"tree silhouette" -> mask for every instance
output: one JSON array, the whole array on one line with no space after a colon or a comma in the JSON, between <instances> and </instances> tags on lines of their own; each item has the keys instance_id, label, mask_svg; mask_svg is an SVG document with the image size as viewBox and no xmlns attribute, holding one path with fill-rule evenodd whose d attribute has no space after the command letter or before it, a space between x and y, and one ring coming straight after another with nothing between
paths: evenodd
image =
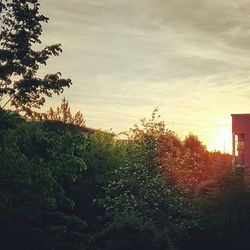
<instances>
[{"instance_id":1,"label":"tree silhouette","mask_svg":"<svg viewBox=\"0 0 250 250\"><path fill-rule=\"evenodd\" d=\"M72 80L62 78L60 72L52 74L48 74L41 78L37 76L40 65L46 65L48 59L52 56L58 56L62 51L60 44L56 44L47 46L41 50L35 50L33 46L41 43L39 38L42 32L42 23L47 23L49 18L39 13L39 5L38 0L2 0L0 4L0 85L0 107L5 108L7 104L14 107L20 111L25 112L27 116L32 114L31 108L40 108L44 104L46 96L51 97L53 93L58 94L62 93L65 87L70 87Z\"/></svg>"},{"instance_id":2,"label":"tree silhouette","mask_svg":"<svg viewBox=\"0 0 250 250\"><path fill-rule=\"evenodd\" d=\"M57 107L55 111L52 107L46 112L48 113L44 114L41 114L40 117L42 119L51 120L62 121L62 122L76 125L81 126L85 126L85 120L83 115L79 110L74 116L71 112L69 105L69 101L64 97L60 106Z\"/></svg>"}]
</instances>

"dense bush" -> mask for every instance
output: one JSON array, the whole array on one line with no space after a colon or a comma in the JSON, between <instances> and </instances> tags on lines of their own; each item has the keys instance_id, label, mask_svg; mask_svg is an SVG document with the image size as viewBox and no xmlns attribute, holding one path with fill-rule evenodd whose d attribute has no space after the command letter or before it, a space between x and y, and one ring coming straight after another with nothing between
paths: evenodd
<instances>
[{"instance_id":1,"label":"dense bush","mask_svg":"<svg viewBox=\"0 0 250 250\"><path fill-rule=\"evenodd\" d=\"M131 130L127 140L118 140L113 133L97 131L86 134L80 127L56 121L28 121L13 113L0 110L0 249L87 249L91 250L136 249L249 249L250 215L250 191L244 180L244 174L242 170L226 172L231 158L218 152L209 153L196 136L190 135L182 142L172 131L167 130L164 123L158 122L154 113L150 121L143 121L141 126L137 126Z\"/></svg>"},{"instance_id":2,"label":"dense bush","mask_svg":"<svg viewBox=\"0 0 250 250\"><path fill-rule=\"evenodd\" d=\"M250 236L250 191L244 180L244 173L241 168L240 170L236 169L228 172L220 181L215 193L208 197L204 196L200 197L193 202L193 208L192 217L184 223L183 230L179 236L179 245L181 249L237 249L249 249L250 245L248 240ZM182 236L187 235L187 238Z\"/></svg>"},{"instance_id":3,"label":"dense bush","mask_svg":"<svg viewBox=\"0 0 250 250\"><path fill-rule=\"evenodd\" d=\"M86 170L86 166L83 157L83 153L86 147L86 141L84 137L79 135L66 134L60 135L52 131L47 131L42 128L42 124L25 121L12 114L1 111L0 116L1 129L0 134L0 213L1 249L77 249L76 247L83 246L87 243L85 234L86 222L80 217L75 216L73 212L75 204L69 187L75 183L79 176L83 175Z\"/></svg>"}]
</instances>

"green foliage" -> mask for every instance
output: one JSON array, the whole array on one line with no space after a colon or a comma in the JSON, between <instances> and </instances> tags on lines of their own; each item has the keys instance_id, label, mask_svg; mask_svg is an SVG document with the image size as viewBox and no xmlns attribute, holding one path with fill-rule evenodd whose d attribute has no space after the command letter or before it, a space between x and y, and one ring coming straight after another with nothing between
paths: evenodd
<instances>
[{"instance_id":1,"label":"green foliage","mask_svg":"<svg viewBox=\"0 0 250 250\"><path fill-rule=\"evenodd\" d=\"M207 173L211 167L211 163L209 153L204 145L199 140L197 137L191 134L186 137L183 142L173 131L167 129L165 123L159 119L158 110L156 109L152 112L152 116L148 121L142 118L140 126L136 125L133 129L130 130L129 139L134 141L140 151L139 158L138 156L139 161L150 168L163 172L168 179L185 189L193 189L203 182L207 180L208 175L205 174Z\"/></svg>"},{"instance_id":2,"label":"green foliage","mask_svg":"<svg viewBox=\"0 0 250 250\"><path fill-rule=\"evenodd\" d=\"M95 133L91 134L89 138L89 142L87 150L85 154L86 160L87 165L90 166L89 170L94 172L97 182L101 185L106 182L107 182L110 177L110 172L122 163L126 158L126 144L119 141L115 140L115 135L108 132L96 131Z\"/></svg>"},{"instance_id":3,"label":"green foliage","mask_svg":"<svg viewBox=\"0 0 250 250\"><path fill-rule=\"evenodd\" d=\"M104 185L108 182L111 177L110 172L117 166L118 162L123 161L124 157L124 150L122 145L118 142L114 142L114 135L110 133L105 133L100 131L96 131L96 132L88 136L88 142L85 150L83 156L88 167L83 176L77 180L76 185L72 186L72 194L76 202L75 207L75 212L79 215L84 215L85 220L88 222L88 230L91 234L96 232L103 227L103 222L105 215L105 210L97 204L96 200L103 198L104 194Z\"/></svg>"},{"instance_id":4,"label":"green foliage","mask_svg":"<svg viewBox=\"0 0 250 250\"><path fill-rule=\"evenodd\" d=\"M16 116L6 114L3 116L9 116L8 122L14 120L13 124L7 128L0 130L0 212L1 249L69 249L65 246L70 246L70 249L75 249L86 244L86 236L85 234L86 222L73 214L75 203L70 192L68 187L76 182L78 176L83 174L86 169L85 161L82 157L84 151L86 147L86 142L83 137L67 134L62 136L55 133L42 130L39 124L31 122L26 122L22 120L17 124L15 124Z\"/></svg>"},{"instance_id":5,"label":"green foliage","mask_svg":"<svg viewBox=\"0 0 250 250\"><path fill-rule=\"evenodd\" d=\"M228 155L221 163L222 155L217 152L209 153L196 136L190 135L182 142L172 131L166 129L164 123L158 122L154 114L149 122L145 121L131 132L129 140L119 140L111 133L98 131L86 135L80 127L56 121L27 121L16 114L0 110L0 249L26 249L86 249L90 250L129 249L195 249L249 249L248 241L250 228L250 192L244 181L244 172L232 172L217 181L212 193L193 192L195 189L183 185L189 178L189 184L203 181L203 171L209 169L214 160L215 166L223 165L223 169L228 163Z\"/></svg>"},{"instance_id":6,"label":"green foliage","mask_svg":"<svg viewBox=\"0 0 250 250\"><path fill-rule=\"evenodd\" d=\"M166 131L162 123L155 123L155 117L154 113L150 122L142 121L142 129L138 126L132 130L128 141L124 146L126 150L126 156L122 162L117 162L117 167L110 173L109 182L104 184L105 195L103 199L99 199L99 204L105 208L105 214L107 223L104 228L101 234L97 234L96 242L102 245L101 249L175 249L169 235L174 234L175 227L184 215L184 208L186 202L184 193L175 186L171 184L160 167L157 162L157 144L162 132L171 134L171 131ZM118 238L110 239L111 234ZM114 243L114 248L111 247Z\"/></svg>"},{"instance_id":7,"label":"green foliage","mask_svg":"<svg viewBox=\"0 0 250 250\"><path fill-rule=\"evenodd\" d=\"M46 65L48 59L52 56L58 56L62 51L60 44L56 44L47 46L41 50L34 50L35 45L39 45L41 42L39 38L42 32L42 24L48 22L48 18L39 13L39 5L38 0L2 0L0 7L0 67L0 103L3 108L9 103L16 108L22 109L27 115L31 115L31 108L38 108L45 103L45 96L51 97L52 93L61 94L64 88L71 86L71 80L62 78L60 73L48 74L42 78L37 76L40 65Z\"/></svg>"},{"instance_id":8,"label":"green foliage","mask_svg":"<svg viewBox=\"0 0 250 250\"><path fill-rule=\"evenodd\" d=\"M218 181L218 176L222 175L230 164L230 156L218 152L210 153L197 137L191 134L182 141L174 132L167 129L165 123L160 121L156 108L149 120L141 119L141 125L130 130L127 141L119 141L112 133L97 131L92 134L85 135L80 127L69 123L84 125L84 118L79 111L73 118L65 98L60 110L48 112L46 118L63 121L45 121L41 122L27 121L16 114L0 110L0 248L4 250L59 250L63 249L82 250L123 250L132 249L137 250L190 249L250 249L250 191L245 181L243 170L232 171ZM49 74L41 78L37 76L40 65L45 65L51 56L57 56L62 52L60 44L51 45L39 50L35 50L41 42L39 38L42 32L42 24L48 22L48 18L40 14L38 0L2 0L0 5L0 103L2 108L9 104L31 116L33 108L38 108L44 104L46 96L51 97L53 93L60 94L64 88L71 86L71 80L61 78L61 73ZM193 191L200 185L210 181L218 184L211 193L197 194Z\"/></svg>"},{"instance_id":9,"label":"green foliage","mask_svg":"<svg viewBox=\"0 0 250 250\"><path fill-rule=\"evenodd\" d=\"M130 163L132 162L127 162L113 172L112 180L105 189L106 193L106 197L102 202L107 212L111 217L124 212L136 212L140 214L145 218L152 218L156 221L160 222L162 217L169 218L171 209L180 202L179 197L174 195L172 188L166 184L166 182L160 174L152 173L146 166Z\"/></svg>"},{"instance_id":10,"label":"green foliage","mask_svg":"<svg viewBox=\"0 0 250 250\"><path fill-rule=\"evenodd\" d=\"M241 170L234 170L227 173L220 181L219 185L212 196L208 197L198 197L192 201L192 208L190 211L190 218L184 221L184 222L178 230L179 236L178 240L180 249L228 249L232 250L241 249L249 249L250 246L249 241L250 233L249 235L250 215L250 191L244 180L244 172Z\"/></svg>"},{"instance_id":11,"label":"green foliage","mask_svg":"<svg viewBox=\"0 0 250 250\"><path fill-rule=\"evenodd\" d=\"M168 237L168 233L164 230L159 231L152 221L145 221L142 217L137 214L132 213L128 214L123 212L119 217L114 220L106 229L95 236L94 242L97 249L110 250L125 250L129 249L134 250L145 250L143 249L154 250L169 249L173 250L175 249Z\"/></svg>"}]
</instances>

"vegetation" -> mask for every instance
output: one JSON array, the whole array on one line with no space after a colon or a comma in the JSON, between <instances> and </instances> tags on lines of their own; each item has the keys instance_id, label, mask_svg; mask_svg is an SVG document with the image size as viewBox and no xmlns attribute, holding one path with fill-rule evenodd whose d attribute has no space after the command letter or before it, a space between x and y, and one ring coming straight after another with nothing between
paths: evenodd
<instances>
[{"instance_id":1,"label":"vegetation","mask_svg":"<svg viewBox=\"0 0 250 250\"><path fill-rule=\"evenodd\" d=\"M71 80L62 78L59 72L45 75L43 78L38 77L38 70L41 65L46 65L48 59L52 56L58 56L62 50L60 44L49 45L40 50L35 50L34 46L38 46L41 42L39 38L42 32L42 24L47 22L48 18L43 15L39 14L39 5L38 0L2 0L0 3L0 64L0 106L4 108L8 104L22 111L28 115L32 114L32 108L39 108L44 104L46 96L51 97L53 93L58 94L62 93L65 87L71 86Z\"/></svg>"},{"instance_id":2,"label":"vegetation","mask_svg":"<svg viewBox=\"0 0 250 250\"><path fill-rule=\"evenodd\" d=\"M215 168L225 169L225 155L218 153L209 153L193 134L182 141L172 132L166 129L163 122L158 122L155 112L149 122L143 121L142 126L137 126L131 130L127 141L120 141L112 134L98 131L88 135L76 126L56 121L27 121L15 113L1 110L0 117L0 215L1 249L210 249L218 246L222 249L248 249L249 207L249 188L244 184L242 172L229 172L229 165L223 175L212 175L206 180L207 172L212 174ZM199 176L195 182L190 177L190 183L182 181L184 171L189 175ZM159 154L162 149L162 136L164 136L164 145L170 145L163 154ZM208 183L215 183L211 190L204 190ZM174 162L177 147L179 151L177 163ZM189 152L195 150L195 157ZM206 162L202 159L206 154ZM194 168L202 163L202 167Z\"/></svg>"},{"instance_id":3,"label":"vegetation","mask_svg":"<svg viewBox=\"0 0 250 250\"><path fill-rule=\"evenodd\" d=\"M66 123L76 125L81 127L85 126L85 120L83 115L79 110L74 116L71 112L69 104L69 101L64 97L60 106L59 106L54 110L51 106L50 109L45 113L34 113L33 111L32 117L33 119L46 120L63 121L61 122Z\"/></svg>"},{"instance_id":4,"label":"vegetation","mask_svg":"<svg viewBox=\"0 0 250 250\"><path fill-rule=\"evenodd\" d=\"M80 112L75 115L71 114L68 102L64 98L61 106L55 110L51 110L39 120L25 120L18 113L2 109L8 104L16 107L17 111L26 112L29 116L40 115L33 112L32 108L39 108L45 101L44 96L50 96L54 93L61 93L64 87L71 85L70 79L62 79L59 74L46 75L44 79L36 77L40 64L45 64L50 55L58 55L61 50L60 45L48 46L40 51L34 51L32 45L40 42L39 37L42 31L41 22L47 22L48 18L39 14L39 5L37 0L9 0L0 1L1 20L0 49L0 148L0 249L7 250L84 250L137 250L238 249L249 249L250 226L250 190L245 181L243 169L231 170L231 156L217 152L209 152L196 136L191 134L182 140L161 121L155 109L150 120L143 120L128 132L127 140L120 140L112 133L84 129L84 118Z\"/></svg>"}]
</instances>

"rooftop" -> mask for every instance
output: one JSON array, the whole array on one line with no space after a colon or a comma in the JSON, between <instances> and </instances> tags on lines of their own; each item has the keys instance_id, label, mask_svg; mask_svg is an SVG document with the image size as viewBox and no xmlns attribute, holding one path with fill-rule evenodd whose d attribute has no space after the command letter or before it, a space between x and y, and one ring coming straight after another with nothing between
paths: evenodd
<instances>
[{"instance_id":1,"label":"rooftop","mask_svg":"<svg viewBox=\"0 0 250 250\"><path fill-rule=\"evenodd\" d=\"M244 113L242 114L231 114L231 116L250 116L250 113Z\"/></svg>"}]
</instances>

